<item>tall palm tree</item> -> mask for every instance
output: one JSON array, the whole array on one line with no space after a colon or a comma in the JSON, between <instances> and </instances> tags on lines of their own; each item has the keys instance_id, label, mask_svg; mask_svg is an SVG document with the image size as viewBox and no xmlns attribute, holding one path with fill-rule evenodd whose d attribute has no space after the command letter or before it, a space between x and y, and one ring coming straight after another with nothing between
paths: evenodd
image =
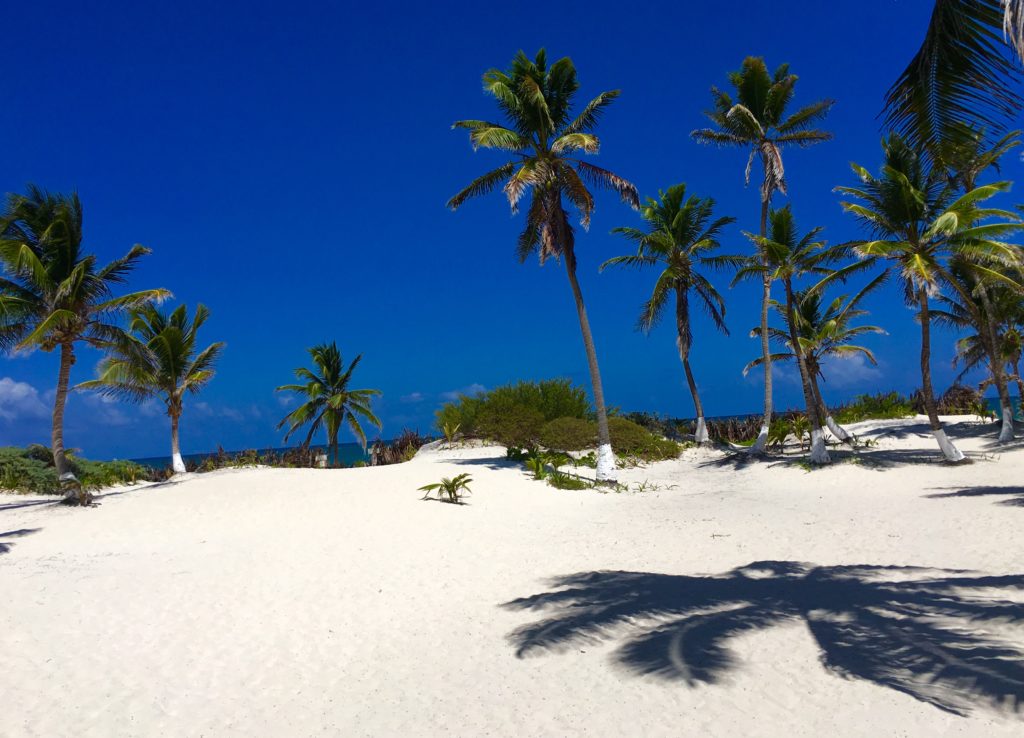
<instances>
[{"instance_id":1,"label":"tall palm tree","mask_svg":"<svg viewBox=\"0 0 1024 738\"><path fill-rule=\"evenodd\" d=\"M489 193L501 185L514 214L523 196L531 192L525 227L519 237L517 251L520 262L536 251L542 265L549 256L563 259L576 306L591 378L598 428L598 457L596 475L599 482L614 482L614 462L609 436L606 409L595 346L576 274L575 236L565 206L566 200L579 215L582 227L588 229L595 204L587 185L613 190L629 206L639 209L639 197L635 186L613 173L584 161L577 155L597 153L600 141L593 132L604 110L621 94L618 90L603 92L589 102L575 118L571 117L572 104L579 87L575 67L567 56L548 66L543 48L532 61L520 50L507 71L492 69L483 75L484 90L494 96L507 124L476 120L457 121L453 127L467 129L473 147L495 148L508 153L513 159L479 177L449 200L447 206L456 211L467 199Z\"/></svg>"},{"instance_id":2,"label":"tall palm tree","mask_svg":"<svg viewBox=\"0 0 1024 738\"><path fill-rule=\"evenodd\" d=\"M871 333L885 333L883 328L872 325L852 325L854 320L868 314L858 306L865 297L884 283L889 274L883 271L852 297L841 294L825 305L821 288L808 288L794 293L797 340L803 354L811 387L820 418L824 418L826 427L841 441L848 441L851 435L834 420L822 395L818 379L825 381L825 365L829 358L843 359L860 354L872 365L878 364L874 354L865 347L852 342L860 336ZM796 354L792 350L792 337L788 328L770 327L771 338L788 350L772 354L773 361L795 360ZM773 301L774 306L783 320L783 324L788 326L786 305ZM744 368L744 374L763 363L759 356Z\"/></svg>"},{"instance_id":3,"label":"tall palm tree","mask_svg":"<svg viewBox=\"0 0 1024 738\"><path fill-rule=\"evenodd\" d=\"M1016 61L1003 43L1006 38L1019 58L1024 51L1024 0L936 0L925 37L919 50L886 94L884 111L885 125L901 135L914 147L937 152L949 138L965 128L987 127L991 133L998 134L1020 109L1021 99L1016 87L1020 77Z\"/></svg>"},{"instance_id":4,"label":"tall palm tree","mask_svg":"<svg viewBox=\"0 0 1024 738\"><path fill-rule=\"evenodd\" d=\"M790 206L769 212L769 236L764 237L744 232L757 246L757 255L743 259L733 282L755 276L770 285L773 281L782 281L785 293L785 316L790 349L795 356L799 372L811 434L810 462L824 465L830 461L825 442L811 378L798 335L797 301L795 297L794 280L809 275L815 275L829 280L836 279L838 273L829 267L850 252L845 245L827 247L823 241L816 240L823 229L819 226L800 236ZM770 336L763 336L761 340L767 340Z\"/></svg>"},{"instance_id":5,"label":"tall palm tree","mask_svg":"<svg viewBox=\"0 0 1024 738\"><path fill-rule=\"evenodd\" d=\"M988 356L987 361L999 399L1002 422L998 439L1001 443L1014 439L1013 411L1004 364L999 357L996 320L989 292L1000 288L993 281L975 273L966 266L956 270L957 284L971 293L969 298L965 295L962 304L968 312L977 330L977 336ZM1020 144L1018 131L1011 132L989 145L982 130L963 126L940 142L936 162L946 170L951 185L961 192L969 192L976 188L978 178L989 168L999 169L999 160L1006 153Z\"/></svg>"},{"instance_id":6,"label":"tall palm tree","mask_svg":"<svg viewBox=\"0 0 1024 738\"><path fill-rule=\"evenodd\" d=\"M209 316L209 310L200 303L196 308L194 316L190 321L185 304L168 314L149 304L131 312L128 333L112 347L111 352L100 362L97 379L78 384L79 389L97 390L104 394L139 402L155 397L162 397L171 428L172 469L176 474L187 471L180 453L179 424L186 393L197 394L215 376L214 366L225 346L224 342L217 342L197 351L197 333Z\"/></svg>"},{"instance_id":7,"label":"tall palm tree","mask_svg":"<svg viewBox=\"0 0 1024 738\"><path fill-rule=\"evenodd\" d=\"M168 297L170 293L163 289L146 290L113 297L113 288L124 283L137 262L151 251L139 245L134 246L125 256L100 267L95 256L82 251L82 205L77 195L52 194L31 184L24 195L10 193L0 220L0 263L7 276L0 279L0 350L36 347L46 352L60 349L60 362L52 420L52 448L56 472L68 490L68 502L73 501L76 490L79 503L87 505L91 498L78 484L66 457L63 434L63 423L71 370L75 360L75 344L80 342L102 349L123 336L116 322L128 310Z\"/></svg>"},{"instance_id":8,"label":"tall palm tree","mask_svg":"<svg viewBox=\"0 0 1024 738\"><path fill-rule=\"evenodd\" d=\"M712 220L714 200L693 195L687 198L685 184L679 184L659 193L659 200L649 198L640 213L649 226L647 230L629 227L614 228L612 232L620 234L637 245L637 254L612 258L603 263L600 269L615 265L640 267L655 266L661 269L650 298L643 304L637 327L648 333L660 319L671 296L675 297L677 345L697 417L695 441L706 445L708 438L703 407L689 361L693 341L689 303L691 291L695 294L717 329L728 334L724 319L725 301L712 284L699 272L699 267L709 263L708 255L719 247L718 236L726 225L735 222L735 218L723 217Z\"/></svg>"},{"instance_id":9,"label":"tall palm tree","mask_svg":"<svg viewBox=\"0 0 1024 738\"><path fill-rule=\"evenodd\" d=\"M372 398L382 393L376 389L349 389L352 375L362 358L361 353L347 367L335 343L320 344L308 349L314 365L313 370L302 367L293 370L296 378L306 383L284 385L276 388L277 391L294 392L306 401L286 415L278 424L278 429L288 425L285 442L303 426L310 426L302 446L308 447L313 437L321 428L325 430L332 466L338 463L338 435L343 423L347 425L365 450L366 436L360 420L367 421L379 429L382 424L370 409Z\"/></svg>"},{"instance_id":10,"label":"tall palm tree","mask_svg":"<svg viewBox=\"0 0 1024 738\"><path fill-rule=\"evenodd\" d=\"M695 130L690 134L700 143L733 146L750 150L744 179L748 185L755 156L760 158L763 176L760 191L761 210L759 235L765 238L771 199L776 191L787 194L781 149L793 145L805 147L832 139L832 133L813 127L824 119L833 104L832 100L820 100L787 115L787 108L792 98L797 76L789 73L788 64L781 65L771 76L762 57L747 57L740 71L729 74L737 99L713 86L714 109L705 113L716 127ZM771 298L771 285L766 272L762 287L761 320L761 342L764 372L764 417L761 430L751 451L764 454L772 413L771 353L768 338L768 315Z\"/></svg>"},{"instance_id":11,"label":"tall palm tree","mask_svg":"<svg viewBox=\"0 0 1024 738\"><path fill-rule=\"evenodd\" d=\"M957 290L955 280L950 271L950 260L957 259L989 278L1011 282L994 267L1020 264L1020 249L997 239L1022 227L1015 215L1006 211L979 207L980 203L1009 188L1009 183L1004 182L978 187L953 200L951 189L941 173L929 168L927 160L896 134L883 141L885 161L880 177L876 177L859 165L851 165L863 184L859 188L837 187L838 191L854 199L841 204L876 236L876 240L859 242L856 249L864 257L885 259L903 281L905 298L909 305L916 306L921 330L921 358L922 392L932 431L946 459L959 462L964 456L946 437L937 413L931 378L930 357L930 298L945 290ZM977 225L994 218L1000 220Z\"/></svg>"}]
</instances>

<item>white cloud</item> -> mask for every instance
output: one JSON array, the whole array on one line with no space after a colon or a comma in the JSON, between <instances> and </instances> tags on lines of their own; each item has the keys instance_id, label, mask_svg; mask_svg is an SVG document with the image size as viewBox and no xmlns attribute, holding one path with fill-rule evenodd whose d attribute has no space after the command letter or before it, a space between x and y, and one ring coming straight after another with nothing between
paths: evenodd
<instances>
[{"instance_id":1,"label":"white cloud","mask_svg":"<svg viewBox=\"0 0 1024 738\"><path fill-rule=\"evenodd\" d=\"M425 398L424 394L417 391L400 397L400 401L403 403L415 403L422 402Z\"/></svg>"},{"instance_id":2,"label":"white cloud","mask_svg":"<svg viewBox=\"0 0 1024 738\"><path fill-rule=\"evenodd\" d=\"M870 364L864 356L858 353L847 357L830 357L823 365L823 372L828 384L837 387L846 387L874 382L883 376L883 370L878 366Z\"/></svg>"},{"instance_id":3,"label":"white cloud","mask_svg":"<svg viewBox=\"0 0 1024 738\"><path fill-rule=\"evenodd\" d=\"M28 383L16 381L8 377L2 377L0 381L0 418L7 420L15 420L46 417L50 411L37 389Z\"/></svg>"},{"instance_id":4,"label":"white cloud","mask_svg":"<svg viewBox=\"0 0 1024 738\"><path fill-rule=\"evenodd\" d=\"M441 398L447 401L452 401L457 400L460 395L467 395L472 396L482 392L485 392L487 388L483 385L478 383L474 383L462 388L442 393Z\"/></svg>"}]
</instances>

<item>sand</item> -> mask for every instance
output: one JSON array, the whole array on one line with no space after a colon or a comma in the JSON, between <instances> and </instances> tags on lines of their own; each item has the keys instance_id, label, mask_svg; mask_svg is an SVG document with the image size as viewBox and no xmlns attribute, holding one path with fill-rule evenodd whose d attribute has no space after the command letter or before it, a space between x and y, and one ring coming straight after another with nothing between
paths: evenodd
<instances>
[{"instance_id":1,"label":"sand","mask_svg":"<svg viewBox=\"0 0 1024 738\"><path fill-rule=\"evenodd\" d=\"M694 448L680 459L621 472L631 492L556 491L505 462L502 448L431 449L405 465L347 470L230 470L106 494L93 509L67 509L30 497L0 495L0 736L578 736L843 736L1024 736L1024 442L998 448L977 423L957 422L949 433L974 462L956 467L941 463L921 419L857 425L856 432L877 444L812 473L792 459L757 464ZM420 500L419 486L467 470L473 475L472 494L464 507Z\"/></svg>"}]
</instances>

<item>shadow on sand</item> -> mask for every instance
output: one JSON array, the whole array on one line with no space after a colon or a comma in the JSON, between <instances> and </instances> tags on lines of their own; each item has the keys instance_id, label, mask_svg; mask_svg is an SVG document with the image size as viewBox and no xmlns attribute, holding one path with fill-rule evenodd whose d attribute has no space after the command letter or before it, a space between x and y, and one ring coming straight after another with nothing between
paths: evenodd
<instances>
[{"instance_id":1,"label":"shadow on sand","mask_svg":"<svg viewBox=\"0 0 1024 738\"><path fill-rule=\"evenodd\" d=\"M509 637L520 657L538 652L565 650L573 644L618 641L615 662L636 675L653 675L689 685L714 684L739 666L728 647L731 638L790 620L803 620L820 648L822 665L836 676L861 679L902 692L941 709L963 716L982 705L1019 714L1024 697L1024 644L996 636L995 625L1024 624L1024 576L980 576L971 572L885 566L820 566L788 561L760 561L714 576L691 576L622 571L597 571L560 577L552 581L554 590L504 603L508 609L550 612L547 618L518 628Z\"/></svg>"},{"instance_id":2,"label":"shadow on sand","mask_svg":"<svg viewBox=\"0 0 1024 738\"><path fill-rule=\"evenodd\" d=\"M996 504L1014 507L1024 507L1024 486L981 486L977 487L962 487L940 488L938 489L950 489L954 491L927 495L928 498L936 499L977 497L982 496L1000 496L1008 498L997 501Z\"/></svg>"},{"instance_id":3,"label":"shadow on sand","mask_svg":"<svg viewBox=\"0 0 1024 738\"><path fill-rule=\"evenodd\" d=\"M0 532L0 555L8 553L14 545L15 541L10 539L21 538L38 532L42 528L22 528L24 529L13 530L5 532Z\"/></svg>"}]
</instances>

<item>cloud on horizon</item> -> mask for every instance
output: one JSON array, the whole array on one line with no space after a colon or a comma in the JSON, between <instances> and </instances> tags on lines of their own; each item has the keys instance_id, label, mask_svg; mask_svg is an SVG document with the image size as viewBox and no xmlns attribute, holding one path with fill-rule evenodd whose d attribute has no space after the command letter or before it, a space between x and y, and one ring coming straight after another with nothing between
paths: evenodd
<instances>
[{"instance_id":1,"label":"cloud on horizon","mask_svg":"<svg viewBox=\"0 0 1024 738\"><path fill-rule=\"evenodd\" d=\"M11 421L48 417L50 410L44 400L45 395L41 395L37 389L28 383L17 381L9 377L2 377L0 381L0 419Z\"/></svg>"}]
</instances>

